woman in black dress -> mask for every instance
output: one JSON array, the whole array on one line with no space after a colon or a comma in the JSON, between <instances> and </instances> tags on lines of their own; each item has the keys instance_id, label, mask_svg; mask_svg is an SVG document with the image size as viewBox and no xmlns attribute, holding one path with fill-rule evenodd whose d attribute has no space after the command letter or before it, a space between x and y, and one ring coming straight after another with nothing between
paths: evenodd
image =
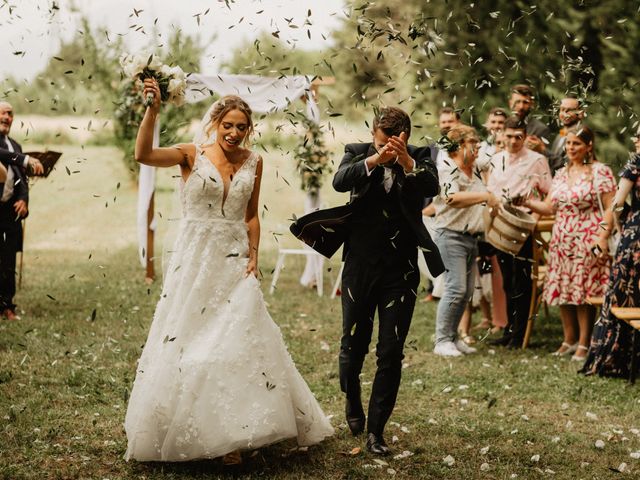
<instances>
[{"instance_id":1,"label":"woman in black dress","mask_svg":"<svg viewBox=\"0 0 640 480\"><path fill-rule=\"evenodd\" d=\"M633 330L628 324L617 319L611 312L611 307L640 307L640 151L632 156L622 172L618 189L612 208L606 213L603 228L596 246L602 256L607 254L607 241L614 219L623 203L628 194L631 193L631 210L622 220L620 240L614 256L607 290L599 319L595 325L588 356L581 372L587 374L598 374L602 376L624 377L628 376L631 362L631 345Z\"/></svg>"}]
</instances>

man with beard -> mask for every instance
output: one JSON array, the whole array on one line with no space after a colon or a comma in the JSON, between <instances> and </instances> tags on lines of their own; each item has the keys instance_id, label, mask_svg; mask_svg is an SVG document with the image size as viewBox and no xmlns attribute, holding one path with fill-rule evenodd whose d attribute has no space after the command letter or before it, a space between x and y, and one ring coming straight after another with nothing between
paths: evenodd
<instances>
[{"instance_id":1,"label":"man with beard","mask_svg":"<svg viewBox=\"0 0 640 480\"><path fill-rule=\"evenodd\" d=\"M511 90L511 95L509 101L509 106L513 114L517 116L526 126L526 137L524 146L530 150L540 153L546 156L550 155L547 147L551 140L551 133L549 127L537 119L529 116L535 105L535 99L533 89L527 85L516 85Z\"/></svg>"},{"instance_id":2,"label":"man with beard","mask_svg":"<svg viewBox=\"0 0 640 480\"><path fill-rule=\"evenodd\" d=\"M549 161L553 176L561 168L565 165L566 161L565 146L565 132L570 128L580 123L584 116L584 111L579 100L575 97L568 95L562 99L559 107L558 116L561 127L561 130L554 140L550 148Z\"/></svg>"}]
</instances>

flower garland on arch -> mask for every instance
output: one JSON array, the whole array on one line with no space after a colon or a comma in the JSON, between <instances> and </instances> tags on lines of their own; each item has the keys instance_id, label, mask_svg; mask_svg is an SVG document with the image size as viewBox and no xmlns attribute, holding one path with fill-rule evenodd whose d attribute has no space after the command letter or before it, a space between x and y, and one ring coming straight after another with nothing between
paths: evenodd
<instances>
[{"instance_id":1,"label":"flower garland on arch","mask_svg":"<svg viewBox=\"0 0 640 480\"><path fill-rule=\"evenodd\" d=\"M332 165L330 159L330 153L327 149L323 137L323 133L320 125L305 116L302 121L306 131L304 139L295 150L296 168L300 176L302 190L312 193L318 193L323 184L325 176L333 171Z\"/></svg>"}]
</instances>

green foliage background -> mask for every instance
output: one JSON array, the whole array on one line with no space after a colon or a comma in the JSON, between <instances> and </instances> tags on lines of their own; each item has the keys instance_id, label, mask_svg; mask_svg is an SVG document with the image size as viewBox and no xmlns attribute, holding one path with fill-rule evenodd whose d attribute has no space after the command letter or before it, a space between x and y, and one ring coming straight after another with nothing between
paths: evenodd
<instances>
[{"instance_id":1,"label":"green foliage background","mask_svg":"<svg viewBox=\"0 0 640 480\"><path fill-rule=\"evenodd\" d=\"M530 83L538 92L536 115L555 129L557 101L568 92L578 95L587 106L587 123L596 130L598 157L618 167L626 160L630 146L629 133L638 127L640 63L636 59L640 36L640 2L624 0L572 0L565 2L541 0L534 4L523 0L496 0L490 3L455 0L408 0L390 3L350 0L345 1L345 17L339 29L322 35L335 41L330 49L310 51L300 49L295 42L282 40L278 31L262 33L234 50L231 60L221 65L221 72L277 76L301 74L336 77L336 85L320 89L320 102L330 130L333 117L342 116L354 121L369 120L376 105L398 105L411 113L414 124L414 144L437 138L435 112L446 104L463 111L462 121L480 127L492 105L506 107L510 87L517 83ZM3 83L4 96L22 113L113 115L122 102L120 70L117 61L124 47L120 38L109 38L108 32L92 29L83 18L75 38L61 46L60 51L38 77L27 83L9 79ZM176 30L161 50L164 62L178 64L186 71L199 71L203 50L200 40ZM179 140L186 122L199 116L199 107L183 107L175 113L170 107L163 112L163 145ZM126 158L130 158L130 124L117 131ZM297 115L285 116L281 118L295 123Z\"/></svg>"},{"instance_id":2,"label":"green foliage background","mask_svg":"<svg viewBox=\"0 0 640 480\"><path fill-rule=\"evenodd\" d=\"M419 126L423 122L434 125L433 115L441 105L450 105L463 110L463 121L477 126L484 122L486 113L492 106L506 106L510 86L526 82L538 90L538 114L545 123L555 124L557 102L568 92L576 94L587 104L588 122L597 132L601 156L607 162L620 165L626 159L629 146L628 132L638 125L640 63L634 60L640 40L640 28L637 21L640 3L621 0L586 0L562 2L544 0L534 3L518 0L501 0L469 3L458 0L410 0L392 5L358 0L350 2L350 15L335 36L337 40L333 64L333 71L343 72L340 82L357 106L366 108L380 103L404 105Z\"/></svg>"}]
</instances>

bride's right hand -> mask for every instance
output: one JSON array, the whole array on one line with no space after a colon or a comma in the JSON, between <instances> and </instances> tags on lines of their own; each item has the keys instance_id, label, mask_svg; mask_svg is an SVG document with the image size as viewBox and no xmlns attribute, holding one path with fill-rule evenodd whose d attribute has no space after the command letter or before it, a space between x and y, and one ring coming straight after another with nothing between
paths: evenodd
<instances>
[{"instance_id":1,"label":"bride's right hand","mask_svg":"<svg viewBox=\"0 0 640 480\"><path fill-rule=\"evenodd\" d=\"M158 83L154 78L145 78L144 81L143 97L145 100L150 93L153 97L153 103L147 108L152 108L156 112L160 110L161 100L160 102L161 97L160 90Z\"/></svg>"},{"instance_id":2,"label":"bride's right hand","mask_svg":"<svg viewBox=\"0 0 640 480\"><path fill-rule=\"evenodd\" d=\"M257 261L254 259L250 258L248 261L245 273L245 277L247 277L250 275L254 275L254 277L258 278L258 272Z\"/></svg>"}]
</instances>

